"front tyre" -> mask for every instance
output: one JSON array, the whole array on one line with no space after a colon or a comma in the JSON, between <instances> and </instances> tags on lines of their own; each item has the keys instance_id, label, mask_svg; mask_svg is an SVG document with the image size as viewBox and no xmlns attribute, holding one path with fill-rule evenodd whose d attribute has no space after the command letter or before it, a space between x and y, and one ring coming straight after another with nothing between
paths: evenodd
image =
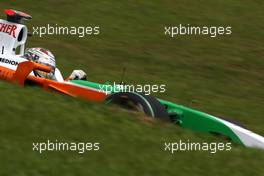
<instances>
[{"instance_id":1,"label":"front tyre","mask_svg":"<svg viewBox=\"0 0 264 176\"><path fill-rule=\"evenodd\" d=\"M116 93L113 93L106 97L105 102L108 104L113 103L111 104L116 104L126 109L145 113L148 116L155 118L157 118L168 121L169 120L169 116L164 106L154 97L142 94L135 92L120 92Z\"/></svg>"}]
</instances>

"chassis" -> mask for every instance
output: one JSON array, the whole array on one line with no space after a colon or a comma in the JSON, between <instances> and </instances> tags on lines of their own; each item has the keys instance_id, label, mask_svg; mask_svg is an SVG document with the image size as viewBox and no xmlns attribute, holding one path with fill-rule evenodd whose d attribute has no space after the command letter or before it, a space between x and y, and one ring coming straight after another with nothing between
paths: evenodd
<instances>
[{"instance_id":1,"label":"chassis","mask_svg":"<svg viewBox=\"0 0 264 176\"><path fill-rule=\"evenodd\" d=\"M163 119L169 121L178 125L178 126L200 132L219 134L227 137L236 143L248 147L264 148L264 139L263 137L226 120L180 105L174 103L135 92L126 92L126 85L117 85L120 87L108 90L109 85L103 87L103 84L81 80L75 80L59 82L43 78L37 77L32 74L33 70L39 70L47 72L50 72L50 68L44 65L42 65L26 60L22 57L24 53L28 32L27 28L21 21L32 17L25 13L9 9L4 11L7 16L7 20L0 20L0 35L1 39L0 44L0 79L17 84L22 86L29 82L39 86L46 90L65 94L74 97L82 98L91 101L114 103L127 108L141 111L150 117ZM103 91L100 88L105 87ZM15 52L20 49L19 53ZM118 90L116 91L109 91L111 90Z\"/></svg>"}]
</instances>

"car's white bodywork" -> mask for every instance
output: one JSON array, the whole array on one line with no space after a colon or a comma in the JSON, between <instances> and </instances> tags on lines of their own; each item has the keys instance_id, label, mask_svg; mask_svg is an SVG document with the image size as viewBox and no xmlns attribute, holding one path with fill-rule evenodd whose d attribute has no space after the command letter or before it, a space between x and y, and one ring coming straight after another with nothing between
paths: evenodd
<instances>
[{"instance_id":1,"label":"car's white bodywork","mask_svg":"<svg viewBox=\"0 0 264 176\"><path fill-rule=\"evenodd\" d=\"M16 70L17 66L19 63L27 61L28 60L23 57L25 51L26 43L28 35L28 30L26 25L14 23L1 19L0 20L0 66L14 70ZM62 75L59 69L57 68L56 67L55 74L56 81L63 82L64 80ZM34 75L33 71L30 75Z\"/></svg>"}]
</instances>

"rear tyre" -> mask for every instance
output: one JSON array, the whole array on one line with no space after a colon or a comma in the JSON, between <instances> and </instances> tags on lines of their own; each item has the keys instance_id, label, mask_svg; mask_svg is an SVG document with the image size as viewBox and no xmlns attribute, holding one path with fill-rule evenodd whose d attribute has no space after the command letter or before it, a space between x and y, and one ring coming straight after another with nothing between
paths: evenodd
<instances>
[{"instance_id":1,"label":"rear tyre","mask_svg":"<svg viewBox=\"0 0 264 176\"><path fill-rule=\"evenodd\" d=\"M158 118L164 120L169 120L169 116L165 108L156 98L151 96L145 95L135 92L120 92L116 93L113 93L106 97L105 102L108 104L116 104L126 109L145 113L148 117L149 116L153 118Z\"/></svg>"}]
</instances>

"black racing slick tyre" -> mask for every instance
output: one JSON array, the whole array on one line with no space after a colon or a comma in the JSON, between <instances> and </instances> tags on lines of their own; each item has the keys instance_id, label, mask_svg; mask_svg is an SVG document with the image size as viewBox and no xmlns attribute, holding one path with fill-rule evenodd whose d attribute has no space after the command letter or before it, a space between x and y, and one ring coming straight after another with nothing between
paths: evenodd
<instances>
[{"instance_id":1,"label":"black racing slick tyre","mask_svg":"<svg viewBox=\"0 0 264 176\"><path fill-rule=\"evenodd\" d=\"M169 116L164 106L154 97L135 92L117 92L119 93L114 93L107 96L105 100L106 104L115 104L127 109L142 112L146 114L146 115L154 118L158 118L164 120L169 120Z\"/></svg>"}]
</instances>

